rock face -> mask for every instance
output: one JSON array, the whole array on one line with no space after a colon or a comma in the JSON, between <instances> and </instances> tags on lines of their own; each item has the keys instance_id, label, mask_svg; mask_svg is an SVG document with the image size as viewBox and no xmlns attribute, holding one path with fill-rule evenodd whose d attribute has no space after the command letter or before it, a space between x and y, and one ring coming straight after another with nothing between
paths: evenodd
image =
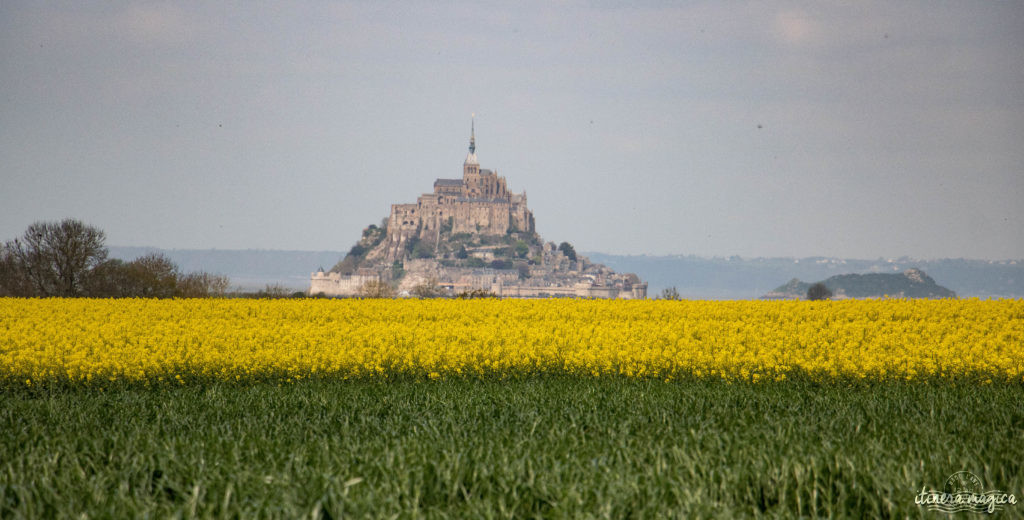
<instances>
[{"instance_id":1,"label":"rock face","mask_svg":"<svg viewBox=\"0 0 1024 520\"><path fill-rule=\"evenodd\" d=\"M956 298L956 293L939 285L930 277L918 268L911 268L899 274L885 274L877 273L836 275L821 282L833 293L832 299L889 297L896 298ZM761 297L765 299L799 299L806 298L808 288L813 284L794 279Z\"/></svg>"},{"instance_id":2,"label":"rock face","mask_svg":"<svg viewBox=\"0 0 1024 520\"><path fill-rule=\"evenodd\" d=\"M421 195L415 204L393 204L389 215L380 226L372 225L364 229L362 237L344 258L327 273L321 270L311 275L309 295L356 296L367 282L384 282L395 288L400 295L452 295L482 290L503 297L523 297L646 298L647 285L634 274L619 274L576 253L569 244L545 243L536 232L533 214L528 208L526 193L514 194L508 190L506 179L489 170L479 168L473 132L461 179L436 179L432 192Z\"/></svg>"}]
</instances>

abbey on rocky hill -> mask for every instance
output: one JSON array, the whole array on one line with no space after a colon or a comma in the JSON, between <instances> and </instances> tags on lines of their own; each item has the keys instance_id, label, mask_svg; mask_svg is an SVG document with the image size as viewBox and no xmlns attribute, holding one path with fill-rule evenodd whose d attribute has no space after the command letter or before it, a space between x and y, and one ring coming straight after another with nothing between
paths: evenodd
<instances>
[{"instance_id":1,"label":"abbey on rocky hill","mask_svg":"<svg viewBox=\"0 0 1024 520\"><path fill-rule=\"evenodd\" d=\"M321 269L311 275L310 294L330 296L376 296L392 294L426 296L454 295L476 291L507 297L646 298L647 285L634 274L619 274L576 253L570 244L545 243L535 231L534 217L527 205L526 193L516 194L509 191L505 178L488 169L481 169L476 154L475 129L472 125L469 152L463 164L461 179L436 179L432 192L421 195L414 204L393 204L389 215L380 226L372 225L364 229L362 237L342 260L326 273Z\"/></svg>"},{"instance_id":2,"label":"abbey on rocky hill","mask_svg":"<svg viewBox=\"0 0 1024 520\"><path fill-rule=\"evenodd\" d=\"M530 234L534 233L534 218L527 206L526 193L514 194L508 190L505 178L488 169L481 169L475 151L475 125L471 125L469 152L463 164L462 179L438 179L434 181L433 192L421 195L415 204L393 204L387 224L388 260L398 259L411 238L428 239L437 239L443 227L448 227L453 234L463 233L489 235L503 235L507 233L520 232Z\"/></svg>"}]
</instances>

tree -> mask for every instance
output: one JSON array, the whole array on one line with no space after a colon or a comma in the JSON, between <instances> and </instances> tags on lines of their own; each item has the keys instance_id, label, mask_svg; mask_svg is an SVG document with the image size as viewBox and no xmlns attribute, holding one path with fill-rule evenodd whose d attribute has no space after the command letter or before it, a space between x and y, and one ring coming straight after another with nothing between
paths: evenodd
<instances>
[{"instance_id":1,"label":"tree","mask_svg":"<svg viewBox=\"0 0 1024 520\"><path fill-rule=\"evenodd\" d=\"M29 279L23 265L19 262L9 247L9 243L0 245L0 296L27 297L34 295L34 288Z\"/></svg>"},{"instance_id":2,"label":"tree","mask_svg":"<svg viewBox=\"0 0 1024 520\"><path fill-rule=\"evenodd\" d=\"M680 300L681 298L679 293L675 286L663 289L660 296L660 299L667 300Z\"/></svg>"},{"instance_id":3,"label":"tree","mask_svg":"<svg viewBox=\"0 0 1024 520\"><path fill-rule=\"evenodd\" d=\"M413 258L418 259L433 258L434 254L432 248L432 247L429 243L420 241L421 242L417 242L412 251Z\"/></svg>"},{"instance_id":4,"label":"tree","mask_svg":"<svg viewBox=\"0 0 1024 520\"><path fill-rule=\"evenodd\" d=\"M577 259L577 255L572 245L567 242L562 242L559 246L559 250L574 263Z\"/></svg>"},{"instance_id":5,"label":"tree","mask_svg":"<svg viewBox=\"0 0 1024 520\"><path fill-rule=\"evenodd\" d=\"M467 251L464 245L460 244L458 249L455 254L455 258L460 259L465 259L469 256Z\"/></svg>"},{"instance_id":6,"label":"tree","mask_svg":"<svg viewBox=\"0 0 1024 520\"><path fill-rule=\"evenodd\" d=\"M530 278L530 274L529 265L526 263L520 263L516 265L518 272L518 279L523 280Z\"/></svg>"},{"instance_id":7,"label":"tree","mask_svg":"<svg viewBox=\"0 0 1024 520\"><path fill-rule=\"evenodd\" d=\"M832 298L832 293L824 283L819 282L809 286L807 293L807 299L812 301L828 299Z\"/></svg>"},{"instance_id":8,"label":"tree","mask_svg":"<svg viewBox=\"0 0 1024 520\"><path fill-rule=\"evenodd\" d=\"M228 289L229 281L228 277L196 271L183 276L175 263L162 254L156 253L145 255L129 262L118 259L107 259L104 232L74 219L66 219L59 222L37 222L29 226L23 236L0 245L0 296L38 297L144 297L167 298L178 296L193 297L224 296Z\"/></svg>"},{"instance_id":9,"label":"tree","mask_svg":"<svg viewBox=\"0 0 1024 520\"><path fill-rule=\"evenodd\" d=\"M351 247L349 252L347 253L346 258L349 257L361 258L366 254L366 249L362 244L357 243Z\"/></svg>"},{"instance_id":10,"label":"tree","mask_svg":"<svg viewBox=\"0 0 1024 520\"><path fill-rule=\"evenodd\" d=\"M453 228L454 217L448 217L444 222L443 220L439 230L441 234L446 234L451 232Z\"/></svg>"},{"instance_id":11,"label":"tree","mask_svg":"<svg viewBox=\"0 0 1024 520\"><path fill-rule=\"evenodd\" d=\"M458 294L457 297L461 299L469 299L492 298L497 298L497 295L489 291L482 289L474 289L474 290L463 292Z\"/></svg>"},{"instance_id":12,"label":"tree","mask_svg":"<svg viewBox=\"0 0 1024 520\"><path fill-rule=\"evenodd\" d=\"M420 283L413 287L412 292L413 296L420 298L434 298L441 295L441 291L436 278L431 277L424 280Z\"/></svg>"},{"instance_id":13,"label":"tree","mask_svg":"<svg viewBox=\"0 0 1024 520\"><path fill-rule=\"evenodd\" d=\"M204 278L206 283L208 296L219 297L226 297L230 284L230 279L227 275L214 274L210 274L208 279ZM207 273L203 272L203 277L207 276Z\"/></svg>"},{"instance_id":14,"label":"tree","mask_svg":"<svg viewBox=\"0 0 1024 520\"><path fill-rule=\"evenodd\" d=\"M410 236L405 242L405 249L407 253L412 254L420 242L420 238L417 236Z\"/></svg>"},{"instance_id":15,"label":"tree","mask_svg":"<svg viewBox=\"0 0 1024 520\"><path fill-rule=\"evenodd\" d=\"M108 259L91 270L84 284L84 292L88 297L105 298L111 298L139 296L131 293L131 278L125 261L118 259Z\"/></svg>"},{"instance_id":16,"label":"tree","mask_svg":"<svg viewBox=\"0 0 1024 520\"><path fill-rule=\"evenodd\" d=\"M30 225L21 238L5 242L0 267L4 271L0 278L6 292L17 293L27 296L82 296L85 281L90 271L106 260L107 252L104 246L105 234L101 230L73 219L65 219L59 222L37 222Z\"/></svg>"},{"instance_id":17,"label":"tree","mask_svg":"<svg viewBox=\"0 0 1024 520\"><path fill-rule=\"evenodd\" d=\"M279 283L274 283L272 284L267 284L264 289L257 293L257 297L262 298L279 299L289 297L290 291L285 287Z\"/></svg>"},{"instance_id":18,"label":"tree","mask_svg":"<svg viewBox=\"0 0 1024 520\"><path fill-rule=\"evenodd\" d=\"M400 279L404 277L407 271L404 268L404 263L397 260L393 262L391 269L392 279Z\"/></svg>"},{"instance_id":19,"label":"tree","mask_svg":"<svg viewBox=\"0 0 1024 520\"><path fill-rule=\"evenodd\" d=\"M176 292L176 296L180 297L189 298L224 297L226 294L230 284L229 278L225 276L212 274L201 271L186 274L178 280Z\"/></svg>"},{"instance_id":20,"label":"tree","mask_svg":"<svg viewBox=\"0 0 1024 520\"><path fill-rule=\"evenodd\" d=\"M525 258L529 252L529 245L524 241L520 240L515 243L514 248L514 253L517 258Z\"/></svg>"},{"instance_id":21,"label":"tree","mask_svg":"<svg viewBox=\"0 0 1024 520\"><path fill-rule=\"evenodd\" d=\"M358 257L347 255L331 268L331 272L337 272L343 275L350 275L355 272L360 261Z\"/></svg>"},{"instance_id":22,"label":"tree","mask_svg":"<svg viewBox=\"0 0 1024 520\"><path fill-rule=\"evenodd\" d=\"M362 298L392 298L395 296L395 292L393 288L385 282L381 281L368 281L361 286L357 291L357 295Z\"/></svg>"},{"instance_id":23,"label":"tree","mask_svg":"<svg viewBox=\"0 0 1024 520\"><path fill-rule=\"evenodd\" d=\"M152 253L138 258L126 264L127 274L127 290L125 296L130 296L152 298L170 298L176 296L178 281L180 273L176 264L163 254L159 253Z\"/></svg>"},{"instance_id":24,"label":"tree","mask_svg":"<svg viewBox=\"0 0 1024 520\"><path fill-rule=\"evenodd\" d=\"M146 297L161 298L180 297L191 298L224 297L229 289L230 281L228 277L199 271L181 274L177 265L163 254L149 254L127 263L119 259L109 259L91 270L83 285L84 289L83 294L90 297L110 298L127 297Z\"/></svg>"}]
</instances>

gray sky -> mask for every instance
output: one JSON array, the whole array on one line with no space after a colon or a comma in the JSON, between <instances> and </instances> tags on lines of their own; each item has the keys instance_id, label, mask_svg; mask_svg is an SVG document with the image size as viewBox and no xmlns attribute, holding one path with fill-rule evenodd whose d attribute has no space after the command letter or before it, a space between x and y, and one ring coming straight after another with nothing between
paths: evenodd
<instances>
[{"instance_id":1,"label":"gray sky","mask_svg":"<svg viewBox=\"0 0 1024 520\"><path fill-rule=\"evenodd\" d=\"M468 142L470 114L475 113L480 164L506 176L513 191L526 190L541 233L547 240L573 242L577 249L617 253L783 256L1024 258L1024 3L1018 2L740 2L646 3L508 2L166 2L0 2L0 240L19 236L32 221L75 217L106 230L111 245L147 245L170 248L348 249L364 226L386 217L391 203L412 202L439 177L459 177Z\"/></svg>"}]
</instances>

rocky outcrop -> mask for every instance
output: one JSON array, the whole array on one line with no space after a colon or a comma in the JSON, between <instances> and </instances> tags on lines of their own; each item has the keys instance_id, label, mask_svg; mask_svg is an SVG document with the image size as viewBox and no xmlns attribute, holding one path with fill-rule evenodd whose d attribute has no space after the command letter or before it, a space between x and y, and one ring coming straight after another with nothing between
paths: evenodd
<instances>
[{"instance_id":1,"label":"rocky outcrop","mask_svg":"<svg viewBox=\"0 0 1024 520\"><path fill-rule=\"evenodd\" d=\"M378 226L370 225L346 256L327 272L311 273L309 295L354 296L365 283L388 283L400 296L427 292L438 295L452 295L475 292L491 293L503 297L646 298L647 285L634 274L618 274L603 265L591 263L568 244L545 243L536 232L533 214L527 207L526 193L514 194L508 190L505 178L490 170L480 168L475 151L475 134L471 134L469 153L463 165L462 179L436 179L433 192L421 195L415 204L393 204L390 216Z\"/></svg>"}]
</instances>

